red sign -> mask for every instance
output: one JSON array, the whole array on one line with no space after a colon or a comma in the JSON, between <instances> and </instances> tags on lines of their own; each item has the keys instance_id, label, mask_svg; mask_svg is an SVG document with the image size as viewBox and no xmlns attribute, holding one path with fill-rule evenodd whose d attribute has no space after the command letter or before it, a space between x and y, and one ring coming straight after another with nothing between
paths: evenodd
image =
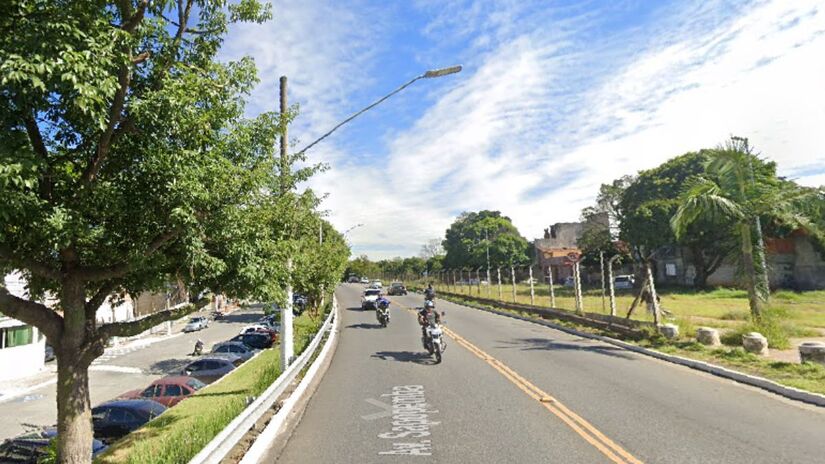
<instances>
[{"instance_id":1,"label":"red sign","mask_svg":"<svg viewBox=\"0 0 825 464\"><path fill-rule=\"evenodd\" d=\"M571 252L567 254L566 257L570 262L575 263L579 261L580 260L580 256L579 254L574 252Z\"/></svg>"}]
</instances>

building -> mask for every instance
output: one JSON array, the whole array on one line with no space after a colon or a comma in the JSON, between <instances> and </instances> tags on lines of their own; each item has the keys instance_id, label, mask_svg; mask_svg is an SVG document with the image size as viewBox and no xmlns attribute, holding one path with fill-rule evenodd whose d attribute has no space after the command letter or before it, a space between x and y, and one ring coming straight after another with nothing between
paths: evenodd
<instances>
[{"instance_id":1,"label":"building","mask_svg":"<svg viewBox=\"0 0 825 464\"><path fill-rule=\"evenodd\" d=\"M572 276L572 266L568 254L582 254L577 245L577 241L586 227L584 223L574 222L571 223L557 223L544 230L544 238L534 240L535 253L537 264L542 270L546 282L551 269L554 283L563 283L566 278Z\"/></svg>"},{"instance_id":2,"label":"building","mask_svg":"<svg viewBox=\"0 0 825 464\"><path fill-rule=\"evenodd\" d=\"M0 381L10 380L34 374L43 369L45 356L45 338L37 328L0 314ZM23 298L27 298L24 281L19 273L12 273L4 276L5 286L11 294Z\"/></svg>"}]
</instances>

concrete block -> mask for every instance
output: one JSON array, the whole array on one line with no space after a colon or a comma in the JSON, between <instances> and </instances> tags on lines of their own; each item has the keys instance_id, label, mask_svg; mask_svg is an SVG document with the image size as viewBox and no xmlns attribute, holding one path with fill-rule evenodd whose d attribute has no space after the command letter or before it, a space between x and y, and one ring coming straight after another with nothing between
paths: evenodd
<instances>
[{"instance_id":1,"label":"concrete block","mask_svg":"<svg viewBox=\"0 0 825 464\"><path fill-rule=\"evenodd\" d=\"M659 331L665 338L670 339L676 339L679 335L679 327L674 324L667 323L660 326Z\"/></svg>"},{"instance_id":2,"label":"concrete block","mask_svg":"<svg viewBox=\"0 0 825 464\"><path fill-rule=\"evenodd\" d=\"M764 336L757 332L751 332L743 336L743 348L748 352L763 356L767 356L769 352L768 349L768 341Z\"/></svg>"},{"instance_id":3,"label":"concrete block","mask_svg":"<svg viewBox=\"0 0 825 464\"><path fill-rule=\"evenodd\" d=\"M825 343L821 342L803 342L798 348L800 356L801 362L811 362L825 365Z\"/></svg>"},{"instance_id":4,"label":"concrete block","mask_svg":"<svg viewBox=\"0 0 825 464\"><path fill-rule=\"evenodd\" d=\"M713 328L707 327L699 327L696 332L696 337L698 342L704 345L713 346L717 346L721 344L720 340L720 336L718 330Z\"/></svg>"}]
</instances>

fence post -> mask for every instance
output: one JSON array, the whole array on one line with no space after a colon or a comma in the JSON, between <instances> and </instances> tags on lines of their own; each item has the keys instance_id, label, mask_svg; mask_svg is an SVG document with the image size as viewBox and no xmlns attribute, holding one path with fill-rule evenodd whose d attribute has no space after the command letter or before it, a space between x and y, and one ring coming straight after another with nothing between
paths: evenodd
<instances>
[{"instance_id":1,"label":"fence post","mask_svg":"<svg viewBox=\"0 0 825 464\"><path fill-rule=\"evenodd\" d=\"M531 305L535 305L535 299L534 284L533 279L532 264L531 264L528 269L529 269L529 273L530 293L530 297Z\"/></svg>"},{"instance_id":2,"label":"fence post","mask_svg":"<svg viewBox=\"0 0 825 464\"><path fill-rule=\"evenodd\" d=\"M602 312L606 312L605 301L605 279L604 256L604 252L600 250L600 259L601 281L601 290L602 308Z\"/></svg>"},{"instance_id":3,"label":"fence post","mask_svg":"<svg viewBox=\"0 0 825 464\"><path fill-rule=\"evenodd\" d=\"M608 278L610 302L610 311L611 316L616 316L615 292L614 287L613 274L612 267L613 263L620 255L615 255L609 259L608 264Z\"/></svg>"},{"instance_id":4,"label":"fence post","mask_svg":"<svg viewBox=\"0 0 825 464\"><path fill-rule=\"evenodd\" d=\"M501 269L500 267L499 267L497 268L498 286L498 298L500 302L503 298L502 291Z\"/></svg>"},{"instance_id":5,"label":"fence post","mask_svg":"<svg viewBox=\"0 0 825 464\"><path fill-rule=\"evenodd\" d=\"M580 265L579 260L573 263L574 282L575 304L575 309L576 313L581 315L583 312L582 297L581 290L580 269Z\"/></svg>"},{"instance_id":6,"label":"fence post","mask_svg":"<svg viewBox=\"0 0 825 464\"><path fill-rule=\"evenodd\" d=\"M552 265L548 263L548 275L550 295L550 307L555 309L556 305L554 289L554 283L553 278Z\"/></svg>"},{"instance_id":7,"label":"fence post","mask_svg":"<svg viewBox=\"0 0 825 464\"><path fill-rule=\"evenodd\" d=\"M514 268L515 267L511 266L511 276L512 290L513 302L517 304L517 294L515 276Z\"/></svg>"},{"instance_id":8,"label":"fence post","mask_svg":"<svg viewBox=\"0 0 825 464\"><path fill-rule=\"evenodd\" d=\"M491 296L491 286L492 286L490 270L489 263L486 269L487 290L487 295L488 299L492 299Z\"/></svg>"},{"instance_id":9,"label":"fence post","mask_svg":"<svg viewBox=\"0 0 825 464\"><path fill-rule=\"evenodd\" d=\"M646 263L647 274L649 285L649 294L651 302L653 309L654 323L657 328L660 324L660 311L657 294L655 288L651 265L649 259Z\"/></svg>"},{"instance_id":10,"label":"fence post","mask_svg":"<svg viewBox=\"0 0 825 464\"><path fill-rule=\"evenodd\" d=\"M481 298L481 286L480 282L481 282L480 276L480 272L481 268L480 266L476 271L478 297Z\"/></svg>"}]
</instances>

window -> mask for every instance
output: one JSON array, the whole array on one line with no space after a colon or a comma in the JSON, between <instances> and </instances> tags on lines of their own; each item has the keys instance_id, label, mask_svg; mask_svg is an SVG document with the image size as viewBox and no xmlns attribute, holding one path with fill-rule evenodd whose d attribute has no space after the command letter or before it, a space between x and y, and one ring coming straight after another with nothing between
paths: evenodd
<instances>
[{"instance_id":1,"label":"window","mask_svg":"<svg viewBox=\"0 0 825 464\"><path fill-rule=\"evenodd\" d=\"M108 412L108 408L95 408L92 412L92 417L93 421L96 420L101 421L99 420L104 420L106 417Z\"/></svg>"},{"instance_id":2,"label":"window","mask_svg":"<svg viewBox=\"0 0 825 464\"><path fill-rule=\"evenodd\" d=\"M4 328L0 333L2 336L2 348L10 348L27 345L33 343L33 328L30 326L17 326L19 327Z\"/></svg>"},{"instance_id":3,"label":"window","mask_svg":"<svg viewBox=\"0 0 825 464\"><path fill-rule=\"evenodd\" d=\"M674 263L666 263L666 275L669 276L675 276L677 275L676 264Z\"/></svg>"},{"instance_id":4,"label":"window","mask_svg":"<svg viewBox=\"0 0 825 464\"><path fill-rule=\"evenodd\" d=\"M161 386L159 385L151 385L145 389L142 393L141 396L148 398L154 397L161 396Z\"/></svg>"},{"instance_id":5,"label":"window","mask_svg":"<svg viewBox=\"0 0 825 464\"><path fill-rule=\"evenodd\" d=\"M166 396L180 396L182 395L181 386L177 385L170 384L166 386L165 395Z\"/></svg>"},{"instance_id":6,"label":"window","mask_svg":"<svg viewBox=\"0 0 825 464\"><path fill-rule=\"evenodd\" d=\"M198 361L189 365L188 369L186 370L193 371L199 371L204 369L204 362L202 361Z\"/></svg>"},{"instance_id":7,"label":"window","mask_svg":"<svg viewBox=\"0 0 825 464\"><path fill-rule=\"evenodd\" d=\"M109 420L116 422L131 422L136 420L133 414L127 410L120 408L112 408L109 415Z\"/></svg>"}]
</instances>

